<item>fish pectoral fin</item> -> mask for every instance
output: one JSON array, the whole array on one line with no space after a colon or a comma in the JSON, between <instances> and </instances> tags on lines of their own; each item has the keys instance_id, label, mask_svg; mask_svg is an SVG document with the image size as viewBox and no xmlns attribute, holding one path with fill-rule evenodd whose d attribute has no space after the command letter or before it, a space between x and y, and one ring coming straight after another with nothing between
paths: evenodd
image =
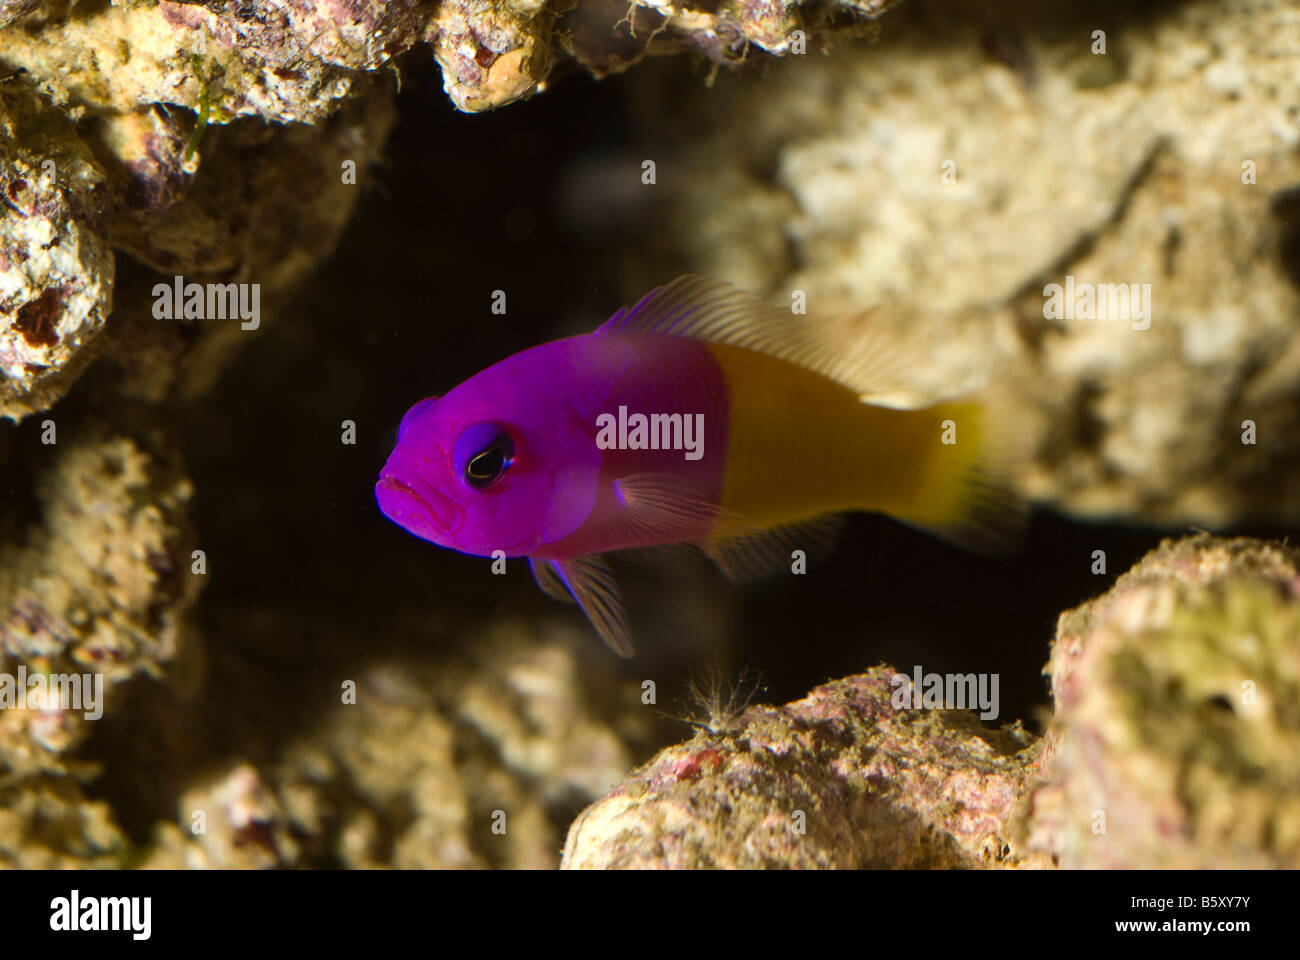
<instances>
[{"instance_id":1,"label":"fish pectoral fin","mask_svg":"<svg viewBox=\"0 0 1300 960\"><path fill-rule=\"evenodd\" d=\"M798 523L702 542L699 546L731 582L744 583L762 579L789 570L793 551L802 550L806 554L824 555L830 552L842 522L842 516L829 515Z\"/></svg>"},{"instance_id":2,"label":"fish pectoral fin","mask_svg":"<svg viewBox=\"0 0 1300 960\"><path fill-rule=\"evenodd\" d=\"M709 531L718 512L715 506L685 481L671 474L644 473L626 476L614 482L614 488L623 507L620 520L637 532L660 536L669 536L678 540L695 540Z\"/></svg>"},{"instance_id":3,"label":"fish pectoral fin","mask_svg":"<svg viewBox=\"0 0 1300 960\"><path fill-rule=\"evenodd\" d=\"M552 561L542 558L530 558L529 563L536 583L541 590L554 599L564 602L571 603L576 602L561 578L554 568Z\"/></svg>"},{"instance_id":4,"label":"fish pectoral fin","mask_svg":"<svg viewBox=\"0 0 1300 960\"><path fill-rule=\"evenodd\" d=\"M614 652L623 657L632 657L635 651L620 590L611 567L601 556L595 554L581 557L545 560L554 575L567 589L603 640ZM551 592L539 577L538 583L550 594Z\"/></svg>"}]
</instances>

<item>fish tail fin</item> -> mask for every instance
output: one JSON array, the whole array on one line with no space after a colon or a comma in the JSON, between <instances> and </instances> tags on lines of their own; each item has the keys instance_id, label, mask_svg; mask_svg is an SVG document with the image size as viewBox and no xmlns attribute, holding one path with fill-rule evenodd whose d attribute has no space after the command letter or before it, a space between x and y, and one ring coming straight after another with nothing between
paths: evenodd
<instances>
[{"instance_id":1,"label":"fish tail fin","mask_svg":"<svg viewBox=\"0 0 1300 960\"><path fill-rule=\"evenodd\" d=\"M1032 459L1036 434L1023 400L1017 400L1007 388L991 387L980 392L935 405L924 412L934 416L936 446L924 473L924 479L911 507L897 518L971 550L988 553L1003 553L1015 548L1022 538L1028 515L1028 505L1019 491L1018 480Z\"/></svg>"}]
</instances>

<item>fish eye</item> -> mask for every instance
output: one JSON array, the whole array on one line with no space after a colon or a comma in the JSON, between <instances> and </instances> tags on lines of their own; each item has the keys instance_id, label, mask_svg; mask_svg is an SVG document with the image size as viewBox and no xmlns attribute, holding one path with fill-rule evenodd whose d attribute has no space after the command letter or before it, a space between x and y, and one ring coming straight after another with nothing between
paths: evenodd
<instances>
[{"instance_id":1,"label":"fish eye","mask_svg":"<svg viewBox=\"0 0 1300 960\"><path fill-rule=\"evenodd\" d=\"M512 459L513 449L508 437L503 434L498 440L468 461L465 473L467 481L473 486L481 488L490 485L502 475Z\"/></svg>"},{"instance_id":2,"label":"fish eye","mask_svg":"<svg viewBox=\"0 0 1300 960\"><path fill-rule=\"evenodd\" d=\"M514 456L514 445L508 430L497 424L482 423L473 425L463 431L457 442L454 457L458 472L466 484L475 489L485 489L497 483L511 466Z\"/></svg>"}]
</instances>

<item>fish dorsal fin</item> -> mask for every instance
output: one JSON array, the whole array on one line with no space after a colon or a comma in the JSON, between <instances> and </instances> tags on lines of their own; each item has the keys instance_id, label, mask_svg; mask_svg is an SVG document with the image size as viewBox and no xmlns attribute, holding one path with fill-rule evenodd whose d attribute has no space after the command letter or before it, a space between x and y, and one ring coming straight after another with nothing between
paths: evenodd
<instances>
[{"instance_id":1,"label":"fish dorsal fin","mask_svg":"<svg viewBox=\"0 0 1300 960\"><path fill-rule=\"evenodd\" d=\"M893 406L913 405L906 373L916 361L915 351L906 350L895 335L863 323L863 315L815 319L769 302L728 283L696 275L685 275L650 292L633 306L621 309L595 331L597 335L653 334L687 337L750 349L800 365L856 391L864 401Z\"/></svg>"}]
</instances>

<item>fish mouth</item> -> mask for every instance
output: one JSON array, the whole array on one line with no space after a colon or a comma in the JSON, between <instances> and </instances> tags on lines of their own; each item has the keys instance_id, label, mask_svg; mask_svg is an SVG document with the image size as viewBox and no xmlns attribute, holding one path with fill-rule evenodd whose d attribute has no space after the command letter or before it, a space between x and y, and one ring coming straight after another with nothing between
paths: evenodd
<instances>
[{"instance_id":1,"label":"fish mouth","mask_svg":"<svg viewBox=\"0 0 1300 960\"><path fill-rule=\"evenodd\" d=\"M458 505L431 486L418 480L407 481L390 474L382 474L375 488L376 499L382 512L391 520L411 532L426 539L436 540L437 536L453 533L463 520L463 512Z\"/></svg>"}]
</instances>

